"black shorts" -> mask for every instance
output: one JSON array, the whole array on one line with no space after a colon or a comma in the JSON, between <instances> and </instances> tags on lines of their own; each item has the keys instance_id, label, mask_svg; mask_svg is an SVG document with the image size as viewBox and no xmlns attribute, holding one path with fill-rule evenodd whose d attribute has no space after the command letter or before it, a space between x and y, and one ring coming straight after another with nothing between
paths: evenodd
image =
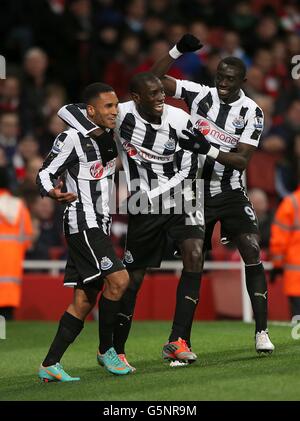
<instances>
[{"instance_id":1,"label":"black shorts","mask_svg":"<svg viewBox=\"0 0 300 421\"><path fill-rule=\"evenodd\" d=\"M141 214L135 215L129 215L125 255L124 256L124 263L129 270L140 268L155 267L160 267L160 265L167 247L168 237L178 244L187 239L204 239L204 225L191 225L198 222L194 217L192 222L187 218L185 214L176 215L155 215L149 214L145 215Z\"/></svg>"},{"instance_id":2,"label":"black shorts","mask_svg":"<svg viewBox=\"0 0 300 421\"><path fill-rule=\"evenodd\" d=\"M86 285L99 290L103 287L103 278L109 274L125 269L124 265L116 256L110 238L100 228L92 228L85 231L66 236L66 240L68 245L68 257L65 271L64 286L70 286L81 287Z\"/></svg>"},{"instance_id":3,"label":"black shorts","mask_svg":"<svg viewBox=\"0 0 300 421\"><path fill-rule=\"evenodd\" d=\"M258 221L252 204L244 191L240 189L236 189L228 192L221 193L211 198L205 198L204 204L205 214L205 236L204 249L211 250L211 239L215 224L219 221L221 222L221 228L222 236L225 236L230 242L239 235L249 233L259 234Z\"/></svg>"}]
</instances>

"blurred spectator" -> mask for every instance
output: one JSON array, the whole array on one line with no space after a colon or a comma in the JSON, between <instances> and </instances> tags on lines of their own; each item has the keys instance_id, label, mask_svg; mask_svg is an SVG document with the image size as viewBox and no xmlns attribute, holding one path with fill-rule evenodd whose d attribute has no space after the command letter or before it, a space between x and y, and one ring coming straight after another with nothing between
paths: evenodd
<instances>
[{"instance_id":1,"label":"blurred spectator","mask_svg":"<svg viewBox=\"0 0 300 421\"><path fill-rule=\"evenodd\" d=\"M261 68L257 66L252 66L248 69L247 74L247 80L245 84L245 91L248 97L249 96L252 100L257 95L262 95L264 91L264 74Z\"/></svg>"},{"instance_id":2,"label":"blurred spectator","mask_svg":"<svg viewBox=\"0 0 300 421\"><path fill-rule=\"evenodd\" d=\"M259 225L260 234L260 238L259 243L261 247L262 251L267 251L269 247L270 231L273 218L273 214L270 210L268 198L266 194L262 189L255 188L248 191L248 196L253 206L257 216Z\"/></svg>"},{"instance_id":3,"label":"blurred spectator","mask_svg":"<svg viewBox=\"0 0 300 421\"><path fill-rule=\"evenodd\" d=\"M213 48L207 53L205 64L201 67L199 74L196 76L195 81L211 87L215 86L215 76L217 68L218 65L221 59L220 52L220 50Z\"/></svg>"},{"instance_id":4,"label":"blurred spectator","mask_svg":"<svg viewBox=\"0 0 300 421\"><path fill-rule=\"evenodd\" d=\"M240 42L240 38L237 32L233 31L226 31L224 35L224 39L222 44L221 53L221 58L224 58L228 56L233 56L243 60L243 61L247 67L250 65L250 60L241 46Z\"/></svg>"},{"instance_id":5,"label":"blurred spectator","mask_svg":"<svg viewBox=\"0 0 300 421\"><path fill-rule=\"evenodd\" d=\"M271 133L281 136L285 140L286 146L286 150L291 147L291 145L295 136L300 133L300 98L292 102L289 106L285 114L285 115L279 117L271 130Z\"/></svg>"},{"instance_id":6,"label":"blurred spectator","mask_svg":"<svg viewBox=\"0 0 300 421\"><path fill-rule=\"evenodd\" d=\"M289 300L292 316L300 315L300 232L299 228L300 224L300 188L298 187L293 193L285 198L277 209L271 231L270 252L274 268L271 272L269 281L274 282L277 276L283 274L283 289Z\"/></svg>"},{"instance_id":7,"label":"blurred spectator","mask_svg":"<svg viewBox=\"0 0 300 421\"><path fill-rule=\"evenodd\" d=\"M18 111L20 100L20 81L18 77L11 75L4 80L1 87L0 96L0 112L14 112Z\"/></svg>"},{"instance_id":8,"label":"blurred spectator","mask_svg":"<svg viewBox=\"0 0 300 421\"><path fill-rule=\"evenodd\" d=\"M277 163L275 184L277 193L281 199L290 194L295 190L297 186L300 173L300 133L295 136L288 149L287 154L283 155L282 156L281 160Z\"/></svg>"},{"instance_id":9,"label":"blurred spectator","mask_svg":"<svg viewBox=\"0 0 300 421\"><path fill-rule=\"evenodd\" d=\"M25 166L24 171L24 175L23 180L19 183L19 187L18 192L20 196L24 198L28 206L31 206L32 198L38 194L39 192L36 182L36 177L40 168L41 168L43 163L43 159L39 156L33 156L32 159L27 160Z\"/></svg>"},{"instance_id":10,"label":"blurred spectator","mask_svg":"<svg viewBox=\"0 0 300 421\"><path fill-rule=\"evenodd\" d=\"M146 4L145 0L129 0L128 5L126 8L125 18L125 22L128 27L129 30L134 32L137 33L141 33L143 29L143 24L146 14Z\"/></svg>"},{"instance_id":11,"label":"blurred spectator","mask_svg":"<svg viewBox=\"0 0 300 421\"><path fill-rule=\"evenodd\" d=\"M120 52L116 59L108 63L104 77L104 80L108 85L113 86L118 97L120 101L129 99L128 88L130 80L134 72L134 69L139 65L141 57L140 54L140 42L139 37L134 34L127 34L121 41L120 48Z\"/></svg>"},{"instance_id":12,"label":"blurred spectator","mask_svg":"<svg viewBox=\"0 0 300 421\"><path fill-rule=\"evenodd\" d=\"M41 158L40 155L40 147L38 142L36 138L30 135L28 135L21 139L19 142L16 153L13 160L17 178L20 183L23 183L26 173L26 166L30 160L37 158Z\"/></svg>"},{"instance_id":13,"label":"blurred spectator","mask_svg":"<svg viewBox=\"0 0 300 421\"><path fill-rule=\"evenodd\" d=\"M43 115L47 118L57 114L58 110L66 103L66 92L62 85L55 84L51 84L47 86L45 93L45 98L43 106Z\"/></svg>"},{"instance_id":14,"label":"blurred spectator","mask_svg":"<svg viewBox=\"0 0 300 421\"><path fill-rule=\"evenodd\" d=\"M147 49L152 42L163 37L165 27L165 23L163 19L163 18L158 15L154 14L149 14L145 19L142 36L143 46Z\"/></svg>"},{"instance_id":15,"label":"blurred spectator","mask_svg":"<svg viewBox=\"0 0 300 421\"><path fill-rule=\"evenodd\" d=\"M7 168L2 166L0 169L0 245L1 249L0 258L0 314L8 320L14 319L14 309L20 306L21 292L21 287L23 268L23 262L26 249L30 246L32 231L32 227L30 215L27 209L21 200L13 196L9 190L9 180L7 176Z\"/></svg>"},{"instance_id":16,"label":"blurred spectator","mask_svg":"<svg viewBox=\"0 0 300 421\"><path fill-rule=\"evenodd\" d=\"M0 167L5 167L6 169L6 174L8 181L8 190L9 190L14 194L16 193L18 189L18 185L15 168L14 168L12 164L8 162L5 150L1 145L0 147Z\"/></svg>"},{"instance_id":17,"label":"blurred spectator","mask_svg":"<svg viewBox=\"0 0 300 421\"><path fill-rule=\"evenodd\" d=\"M35 224L35 237L31 249L27 251L26 258L29 259L49 259L54 248L55 251L59 250L59 254L62 256L65 251L61 223L60 224L61 219L59 215L59 210L53 200L47 197L43 198L37 196L31 201L30 208L31 214Z\"/></svg>"},{"instance_id":18,"label":"blurred spectator","mask_svg":"<svg viewBox=\"0 0 300 421\"><path fill-rule=\"evenodd\" d=\"M154 42L153 42L150 48L150 51L148 57L135 69L134 73L143 72L149 71L152 66L154 63L156 61L169 51L169 46L167 42L163 40L158 40ZM177 67L177 63L176 62L171 68L167 74L175 78L180 79L184 78L184 75L181 70Z\"/></svg>"},{"instance_id":19,"label":"blurred spectator","mask_svg":"<svg viewBox=\"0 0 300 421\"><path fill-rule=\"evenodd\" d=\"M20 131L18 114L14 112L4 112L0 117L0 146L4 148L7 159L10 164L13 162L13 159L16 152L18 136Z\"/></svg>"},{"instance_id":20,"label":"blurred spectator","mask_svg":"<svg viewBox=\"0 0 300 421\"><path fill-rule=\"evenodd\" d=\"M44 121L43 112L43 105L45 97L47 80L48 56L42 49L35 47L27 51L24 58L24 74L22 86L21 106L21 110L22 132L25 134L29 132L39 133L42 129Z\"/></svg>"},{"instance_id":21,"label":"blurred spectator","mask_svg":"<svg viewBox=\"0 0 300 421\"><path fill-rule=\"evenodd\" d=\"M58 136L57 135L67 129L67 127L65 123L56 115L58 114L53 114L48 120L45 125L44 130L40 137L39 136L40 147L40 151L43 158L47 157L46 156L50 151L52 147L54 139Z\"/></svg>"}]
</instances>

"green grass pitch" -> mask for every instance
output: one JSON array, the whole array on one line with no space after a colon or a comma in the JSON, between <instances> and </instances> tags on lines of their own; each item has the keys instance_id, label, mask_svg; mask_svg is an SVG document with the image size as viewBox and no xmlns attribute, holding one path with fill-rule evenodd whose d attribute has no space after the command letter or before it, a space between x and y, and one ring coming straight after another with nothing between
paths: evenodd
<instances>
[{"instance_id":1,"label":"green grass pitch","mask_svg":"<svg viewBox=\"0 0 300 421\"><path fill-rule=\"evenodd\" d=\"M291 338L291 327L270 325L271 338L277 348L271 356L258 356L254 349L253 324L227 322L195 322L193 329L193 349L198 355L198 362L187 367L172 368L161 360L161 348L167 338L170 328L170 322L134 322L127 348L128 359L137 369L136 374L125 376L114 376L107 372L96 364L97 335L97 322L87 322L80 336L63 357L62 363L68 374L81 377L81 381L72 383L41 383L37 377L37 370L57 329L57 323L33 322L7 322L6 340L0 340L0 400L62 400L137 401L144 400L148 401L253 400L300 400L300 341Z\"/></svg>"}]
</instances>

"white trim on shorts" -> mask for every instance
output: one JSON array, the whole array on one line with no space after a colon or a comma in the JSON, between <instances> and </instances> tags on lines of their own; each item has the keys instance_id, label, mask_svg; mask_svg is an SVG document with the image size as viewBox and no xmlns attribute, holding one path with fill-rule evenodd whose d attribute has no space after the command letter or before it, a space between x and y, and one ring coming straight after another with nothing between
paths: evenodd
<instances>
[{"instance_id":1,"label":"white trim on shorts","mask_svg":"<svg viewBox=\"0 0 300 421\"><path fill-rule=\"evenodd\" d=\"M100 268L99 263L92 248L89 243L85 229L83 232L85 240L88 246L95 261L97 267L99 271L100 272L96 274L84 279L82 282L84 283L88 282L93 279L100 276L101 275L101 271Z\"/></svg>"}]
</instances>

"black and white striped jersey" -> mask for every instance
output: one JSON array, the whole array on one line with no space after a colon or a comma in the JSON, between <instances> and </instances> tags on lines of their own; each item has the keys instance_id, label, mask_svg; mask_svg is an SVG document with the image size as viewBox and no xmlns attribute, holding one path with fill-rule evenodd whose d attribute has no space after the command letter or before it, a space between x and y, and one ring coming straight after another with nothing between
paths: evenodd
<instances>
[{"instance_id":1,"label":"black and white striped jersey","mask_svg":"<svg viewBox=\"0 0 300 421\"><path fill-rule=\"evenodd\" d=\"M192 82L183 80L176 80L176 90L175 97L184 99L190 110L192 123L206 138L211 144L224 152L236 152L238 143L245 143L257 147L263 127L263 113L256 103L244 94L241 89L239 99L232 103L227 104L220 100L216 88L211 88L207 86ZM221 164L213 159L204 155L199 155L199 176L205 180L205 195L210 197L220 193L240 188L243 188L242 177L242 173L229 166Z\"/></svg>"},{"instance_id":2,"label":"black and white striped jersey","mask_svg":"<svg viewBox=\"0 0 300 421\"><path fill-rule=\"evenodd\" d=\"M109 212L109 199L113 185L113 179L115 171L115 160L110 160L104 168L101 163L101 157L97 143L89 137L85 137L75 129L72 128L58 135L54 142L52 149L45 160L42 168L36 179L43 197L54 187L53 181L63 175L67 191L73 192L77 195L77 199L66 207L64 214L64 230L66 234L70 234L77 233L92 228L98 227L102 229L105 234L109 234L111 218Z\"/></svg>"},{"instance_id":3,"label":"black and white striped jersey","mask_svg":"<svg viewBox=\"0 0 300 421\"><path fill-rule=\"evenodd\" d=\"M178 145L178 140L183 129L191 128L190 116L184 111L173 106L165 105L163 114L159 125L148 122L141 117L137 110L133 101L129 101L119 105L119 113L117 119L117 126L115 130L118 149L126 176L128 188L132 193L140 189L147 191L151 200L174 188L187 178L195 179L197 168L197 156L188 151L182 150ZM91 121L87 119L84 104L63 106L57 114L69 125L75 128L85 136L97 127Z\"/></svg>"}]
</instances>

